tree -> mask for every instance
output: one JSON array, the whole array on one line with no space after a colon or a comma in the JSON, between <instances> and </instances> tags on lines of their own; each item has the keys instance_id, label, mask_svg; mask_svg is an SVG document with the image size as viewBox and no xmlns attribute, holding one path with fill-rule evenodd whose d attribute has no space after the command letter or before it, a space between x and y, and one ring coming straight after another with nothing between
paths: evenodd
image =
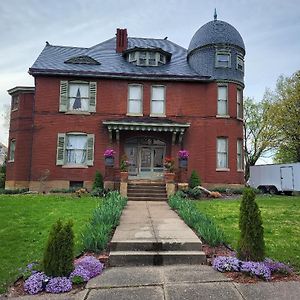
<instances>
[{"instance_id":1,"label":"tree","mask_svg":"<svg viewBox=\"0 0 300 300\"><path fill-rule=\"evenodd\" d=\"M193 170L190 177L189 182L189 186L192 190L195 187L199 186L200 184L201 186L201 180L198 174L195 170Z\"/></svg>"},{"instance_id":2,"label":"tree","mask_svg":"<svg viewBox=\"0 0 300 300\"><path fill-rule=\"evenodd\" d=\"M274 141L275 133L273 127L273 123L270 122L270 116L269 111L272 105L270 101L268 101L264 96L264 100L260 102L256 102L251 98L245 98L244 103L244 140L245 172L245 180L247 181L249 178L250 166L254 166L257 161L260 157L265 155L272 149L274 145Z\"/></svg>"},{"instance_id":3,"label":"tree","mask_svg":"<svg viewBox=\"0 0 300 300\"><path fill-rule=\"evenodd\" d=\"M280 76L279 78L274 92L268 94L269 101L273 102L272 106L269 113L270 117L270 121L275 129L276 136L274 145L277 151L275 157L275 162L283 163L300 162L300 88L300 71L298 71L289 77Z\"/></svg>"},{"instance_id":4,"label":"tree","mask_svg":"<svg viewBox=\"0 0 300 300\"><path fill-rule=\"evenodd\" d=\"M250 261L263 261L265 253L264 232L260 210L255 200L255 193L252 189L248 188L244 191L240 207L239 227L240 231L240 235L238 243L238 258L243 260Z\"/></svg>"},{"instance_id":5,"label":"tree","mask_svg":"<svg viewBox=\"0 0 300 300\"><path fill-rule=\"evenodd\" d=\"M102 189L104 188L103 177L101 173L97 170L95 176L93 184L93 190L98 188Z\"/></svg>"}]
</instances>

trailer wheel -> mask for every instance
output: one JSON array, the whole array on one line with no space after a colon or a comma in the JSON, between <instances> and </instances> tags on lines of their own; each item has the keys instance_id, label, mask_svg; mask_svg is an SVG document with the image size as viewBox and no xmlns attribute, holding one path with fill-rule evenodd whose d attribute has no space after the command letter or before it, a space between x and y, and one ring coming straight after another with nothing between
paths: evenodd
<instances>
[{"instance_id":1,"label":"trailer wheel","mask_svg":"<svg viewBox=\"0 0 300 300\"><path fill-rule=\"evenodd\" d=\"M259 186L258 189L262 194L266 194L268 192L266 187L264 186Z\"/></svg>"},{"instance_id":2,"label":"trailer wheel","mask_svg":"<svg viewBox=\"0 0 300 300\"><path fill-rule=\"evenodd\" d=\"M284 194L288 196L292 196L293 192L291 191L284 191Z\"/></svg>"},{"instance_id":3,"label":"trailer wheel","mask_svg":"<svg viewBox=\"0 0 300 300\"><path fill-rule=\"evenodd\" d=\"M275 195L278 194L278 191L276 187L274 186L270 186L269 188L269 192L271 195Z\"/></svg>"}]
</instances>

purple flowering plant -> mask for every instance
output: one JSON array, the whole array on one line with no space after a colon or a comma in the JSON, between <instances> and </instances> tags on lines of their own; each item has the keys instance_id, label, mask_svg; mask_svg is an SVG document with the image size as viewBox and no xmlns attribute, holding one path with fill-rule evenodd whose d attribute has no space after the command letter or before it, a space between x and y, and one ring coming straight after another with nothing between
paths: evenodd
<instances>
[{"instance_id":1,"label":"purple flowering plant","mask_svg":"<svg viewBox=\"0 0 300 300\"><path fill-rule=\"evenodd\" d=\"M27 293L32 295L40 292L43 291L45 285L49 279L43 272L38 272L32 275L26 280L25 281L24 285L24 289Z\"/></svg>"},{"instance_id":2,"label":"purple flowering plant","mask_svg":"<svg viewBox=\"0 0 300 300\"><path fill-rule=\"evenodd\" d=\"M92 256L84 256L76 261L75 264L75 268L74 273L78 266L82 267L85 270L87 274L86 274L89 279L88 280L96 276L101 274L103 270L103 265L99 260ZM80 272L83 270L80 267L80 270L77 271Z\"/></svg>"},{"instance_id":3,"label":"purple flowering plant","mask_svg":"<svg viewBox=\"0 0 300 300\"><path fill-rule=\"evenodd\" d=\"M184 159L184 160L188 159L189 155L189 152L186 150L180 150L178 153L179 160L180 159Z\"/></svg>"},{"instance_id":4,"label":"purple flowering plant","mask_svg":"<svg viewBox=\"0 0 300 300\"><path fill-rule=\"evenodd\" d=\"M113 158L116 152L112 149L106 149L104 153L104 157L107 158Z\"/></svg>"},{"instance_id":5,"label":"purple flowering plant","mask_svg":"<svg viewBox=\"0 0 300 300\"><path fill-rule=\"evenodd\" d=\"M51 278L46 286L46 292L51 293L62 293L70 291L72 288L72 283L70 279L66 277L53 277L55 278Z\"/></svg>"},{"instance_id":6,"label":"purple flowering plant","mask_svg":"<svg viewBox=\"0 0 300 300\"><path fill-rule=\"evenodd\" d=\"M292 269L283 263L277 262L270 259L266 259L262 262L242 261L235 257L217 256L214 260L212 265L214 269L220 272L240 272L245 273L251 276L255 276L263 279L267 281L271 280L272 273L276 273L289 274L292 272Z\"/></svg>"}]
</instances>

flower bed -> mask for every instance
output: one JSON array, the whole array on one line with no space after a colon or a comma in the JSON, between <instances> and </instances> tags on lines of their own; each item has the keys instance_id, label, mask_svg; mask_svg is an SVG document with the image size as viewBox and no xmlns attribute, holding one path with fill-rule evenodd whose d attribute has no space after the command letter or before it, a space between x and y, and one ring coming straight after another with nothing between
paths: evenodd
<instances>
[{"instance_id":1,"label":"flower bed","mask_svg":"<svg viewBox=\"0 0 300 300\"><path fill-rule=\"evenodd\" d=\"M44 291L48 293L62 293L67 292L71 290L74 284L78 284L87 282L92 278L96 276L101 274L103 270L103 264L99 260L92 256L85 256L80 258L74 262L74 269L69 277L49 277L44 274L44 272L38 272L33 269L28 264L28 269L31 270L31 275L25 280L24 287L25 292L32 295Z\"/></svg>"},{"instance_id":2,"label":"flower bed","mask_svg":"<svg viewBox=\"0 0 300 300\"><path fill-rule=\"evenodd\" d=\"M288 275L292 273L292 269L288 266L280 262L274 261L270 259L266 259L262 262L244 261L239 260L235 257L229 256L217 256L213 261L212 265L214 269L220 272L239 272L268 281L272 280L271 279L271 275L275 273L280 274Z\"/></svg>"}]
</instances>

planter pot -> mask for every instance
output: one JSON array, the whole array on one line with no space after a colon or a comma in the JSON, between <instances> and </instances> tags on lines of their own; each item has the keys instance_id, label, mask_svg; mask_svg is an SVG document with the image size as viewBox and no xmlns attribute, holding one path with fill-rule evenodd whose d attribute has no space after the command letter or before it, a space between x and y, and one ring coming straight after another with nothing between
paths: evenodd
<instances>
[{"instance_id":1,"label":"planter pot","mask_svg":"<svg viewBox=\"0 0 300 300\"><path fill-rule=\"evenodd\" d=\"M188 164L188 159L179 159L179 167L182 168L187 168Z\"/></svg>"},{"instance_id":2,"label":"planter pot","mask_svg":"<svg viewBox=\"0 0 300 300\"><path fill-rule=\"evenodd\" d=\"M164 174L165 182L168 183L173 183L175 178L175 173L165 172Z\"/></svg>"},{"instance_id":3,"label":"planter pot","mask_svg":"<svg viewBox=\"0 0 300 300\"><path fill-rule=\"evenodd\" d=\"M127 182L128 180L128 172L122 172L121 170L120 175L120 181L123 182Z\"/></svg>"},{"instance_id":4,"label":"planter pot","mask_svg":"<svg viewBox=\"0 0 300 300\"><path fill-rule=\"evenodd\" d=\"M105 160L105 166L114 166L114 157L106 157Z\"/></svg>"}]
</instances>

